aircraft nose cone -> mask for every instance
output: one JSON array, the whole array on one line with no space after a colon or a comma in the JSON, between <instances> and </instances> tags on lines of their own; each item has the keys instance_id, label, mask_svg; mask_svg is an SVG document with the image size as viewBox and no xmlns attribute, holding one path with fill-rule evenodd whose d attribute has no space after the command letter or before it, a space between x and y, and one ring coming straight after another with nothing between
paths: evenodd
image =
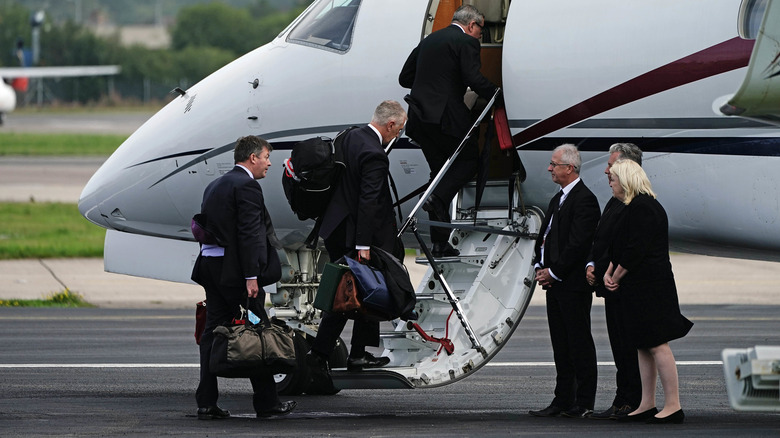
<instances>
[{"instance_id":1,"label":"aircraft nose cone","mask_svg":"<svg viewBox=\"0 0 780 438\"><path fill-rule=\"evenodd\" d=\"M101 176L103 167L101 167L90 179L83 189L79 198L78 204L79 212L89 221L99 226L106 228L111 228L101 213L99 207L101 199L105 199L104 190L100 190L104 185L103 177Z\"/></svg>"}]
</instances>

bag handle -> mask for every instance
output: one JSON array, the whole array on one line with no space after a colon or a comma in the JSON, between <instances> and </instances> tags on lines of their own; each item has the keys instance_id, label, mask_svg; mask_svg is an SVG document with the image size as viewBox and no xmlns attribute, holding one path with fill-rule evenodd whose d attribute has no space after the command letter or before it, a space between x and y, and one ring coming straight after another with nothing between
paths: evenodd
<instances>
[{"instance_id":1,"label":"bag handle","mask_svg":"<svg viewBox=\"0 0 780 438\"><path fill-rule=\"evenodd\" d=\"M253 298L247 297L246 308L249 312L250 309L260 320L260 324L256 325L263 325L269 327L271 326L270 320L265 310L265 307L259 305L257 298ZM245 322L246 325L255 325L250 322L247 314ZM265 296L264 292L262 296Z\"/></svg>"}]
</instances>

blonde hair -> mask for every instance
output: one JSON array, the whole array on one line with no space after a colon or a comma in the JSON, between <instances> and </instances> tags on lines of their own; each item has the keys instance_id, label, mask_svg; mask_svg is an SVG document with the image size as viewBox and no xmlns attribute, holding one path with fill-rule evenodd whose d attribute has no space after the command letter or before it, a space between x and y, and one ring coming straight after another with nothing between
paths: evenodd
<instances>
[{"instance_id":1,"label":"blonde hair","mask_svg":"<svg viewBox=\"0 0 780 438\"><path fill-rule=\"evenodd\" d=\"M611 166L610 173L618 178L620 184L625 194L624 204L628 205L634 197L640 194L646 194L654 198L657 197L653 190L650 182L645 172L639 164L629 159L619 159Z\"/></svg>"}]
</instances>

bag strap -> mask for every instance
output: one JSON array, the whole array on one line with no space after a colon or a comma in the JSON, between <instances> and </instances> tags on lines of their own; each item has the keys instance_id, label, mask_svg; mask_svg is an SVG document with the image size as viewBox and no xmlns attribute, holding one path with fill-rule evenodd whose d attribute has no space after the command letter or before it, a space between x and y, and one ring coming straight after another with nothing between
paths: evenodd
<instances>
[{"instance_id":1,"label":"bag strap","mask_svg":"<svg viewBox=\"0 0 780 438\"><path fill-rule=\"evenodd\" d=\"M391 172L388 172L389 183L396 201L395 205L398 217L399 223L403 223L403 218L400 205L401 205L399 198L398 192L392 176Z\"/></svg>"},{"instance_id":2,"label":"bag strap","mask_svg":"<svg viewBox=\"0 0 780 438\"><path fill-rule=\"evenodd\" d=\"M319 231L322 225L324 215L321 215L316 219L314 227L307 237L304 242L305 246L310 249L316 249L319 236Z\"/></svg>"}]
</instances>

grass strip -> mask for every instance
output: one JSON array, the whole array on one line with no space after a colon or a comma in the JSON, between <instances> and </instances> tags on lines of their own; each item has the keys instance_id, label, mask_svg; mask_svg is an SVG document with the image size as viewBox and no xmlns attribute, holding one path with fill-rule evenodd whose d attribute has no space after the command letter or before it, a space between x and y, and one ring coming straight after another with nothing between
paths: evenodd
<instances>
[{"instance_id":1,"label":"grass strip","mask_svg":"<svg viewBox=\"0 0 780 438\"><path fill-rule=\"evenodd\" d=\"M51 294L47 297L43 299L0 299L0 307L64 307L71 308L96 307L93 305L83 300L83 296L66 288L65 290Z\"/></svg>"},{"instance_id":2,"label":"grass strip","mask_svg":"<svg viewBox=\"0 0 780 438\"><path fill-rule=\"evenodd\" d=\"M102 257L106 230L91 223L81 216L76 204L62 203L0 203L0 216L2 223L0 230L0 259L53 258Z\"/></svg>"},{"instance_id":3,"label":"grass strip","mask_svg":"<svg viewBox=\"0 0 780 438\"><path fill-rule=\"evenodd\" d=\"M129 137L125 135L70 134L49 134L11 133L0 133L0 156L109 156Z\"/></svg>"}]
</instances>

